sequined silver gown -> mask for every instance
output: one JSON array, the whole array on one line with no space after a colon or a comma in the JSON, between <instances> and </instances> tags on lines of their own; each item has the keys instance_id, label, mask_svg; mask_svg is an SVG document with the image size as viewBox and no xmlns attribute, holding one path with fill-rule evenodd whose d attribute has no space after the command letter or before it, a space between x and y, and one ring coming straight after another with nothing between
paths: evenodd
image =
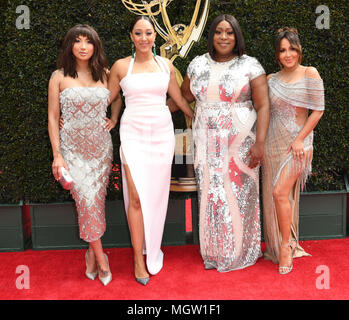
<instances>
[{"instance_id":1,"label":"sequined silver gown","mask_svg":"<svg viewBox=\"0 0 349 320\"><path fill-rule=\"evenodd\" d=\"M74 181L74 185L71 191L72 196L75 201L78 213L78 218L80 237L87 242L97 241L104 233L106 228L105 213L105 199L112 159L112 143L110 133L102 127L104 126L109 97L110 93L108 89L101 87L71 87L63 90L60 94L60 98L61 116L64 122L64 125L60 132L60 151L69 168L69 171Z\"/></svg>"},{"instance_id":2,"label":"sequined silver gown","mask_svg":"<svg viewBox=\"0 0 349 320\"><path fill-rule=\"evenodd\" d=\"M249 158L245 156L255 141L255 124L257 115L252 103L250 81L265 73L263 68L255 58L244 55L240 57L236 57L227 62L215 62L207 53L195 58L188 67L187 73L190 80L191 91L196 100L196 106L193 124L194 154L194 167L198 185L199 205L199 226L200 250L206 269L215 268L221 272L244 268L254 264L258 258L262 255L260 245L261 238L259 200L259 168L252 169L248 167Z\"/></svg>"},{"instance_id":3,"label":"sequined silver gown","mask_svg":"<svg viewBox=\"0 0 349 320\"><path fill-rule=\"evenodd\" d=\"M288 149L290 145L302 129L304 124L297 124L297 108L302 108L321 111L324 110L324 91L322 79L314 79L305 76L297 82L288 84L280 80L278 73L272 75L268 82L271 114L268 133L266 138L262 171L263 173L263 203L264 237L266 245L266 250L264 254L265 259L278 263L279 255L279 250L282 239L279 227L278 218L273 197L273 192L274 186L286 179L291 175L300 174L296 182L289 195L292 213L291 230L291 238L296 239L297 243L296 249L293 258L310 255L298 244L299 228L299 202L300 192L311 172L311 165L313 154L313 131L304 140L304 147L305 155L301 162L293 159L292 154Z\"/></svg>"}]
</instances>

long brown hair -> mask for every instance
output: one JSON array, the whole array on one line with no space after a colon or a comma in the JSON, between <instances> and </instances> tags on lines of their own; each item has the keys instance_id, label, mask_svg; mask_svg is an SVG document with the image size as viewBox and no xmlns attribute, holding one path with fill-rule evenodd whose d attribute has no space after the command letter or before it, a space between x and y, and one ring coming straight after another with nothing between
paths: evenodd
<instances>
[{"instance_id":1,"label":"long brown hair","mask_svg":"<svg viewBox=\"0 0 349 320\"><path fill-rule=\"evenodd\" d=\"M88 38L90 42L94 45L94 52L92 56L89 61L89 66L91 71L92 77L95 82L101 81L103 84L106 77L107 61L104 52L103 46L101 41L96 31L91 26L83 24L78 24L70 29L67 33L64 39L61 47L61 51L58 60L57 65L58 69L63 69L64 75L65 76L69 75L70 77L74 78L78 77L76 70L76 62L75 57L72 52L72 48L75 41L78 36L83 36Z\"/></svg>"},{"instance_id":2,"label":"long brown hair","mask_svg":"<svg viewBox=\"0 0 349 320\"><path fill-rule=\"evenodd\" d=\"M240 57L245 53L245 43L241 28L237 20L234 16L227 14L221 14L214 19L210 26L208 38L208 50L211 57L211 58L215 60L215 57L216 51L213 44L213 40L217 26L221 21L227 21L232 26L236 41L235 48L234 46L233 53L234 53Z\"/></svg>"},{"instance_id":3,"label":"long brown hair","mask_svg":"<svg viewBox=\"0 0 349 320\"><path fill-rule=\"evenodd\" d=\"M295 49L298 53L299 57L298 60L299 64L301 64L302 58L302 49L297 29L293 28L285 27L278 30L278 34L275 41L275 57L278 64L282 67L282 65L279 58L280 52L280 47L282 39L287 39L290 43L291 47Z\"/></svg>"}]
</instances>

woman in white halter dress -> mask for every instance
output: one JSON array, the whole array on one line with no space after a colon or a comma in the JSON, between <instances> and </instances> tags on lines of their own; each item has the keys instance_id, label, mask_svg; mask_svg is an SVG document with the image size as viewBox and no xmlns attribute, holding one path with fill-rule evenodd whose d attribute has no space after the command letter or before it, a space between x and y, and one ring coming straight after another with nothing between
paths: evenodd
<instances>
[{"instance_id":1,"label":"woman in white halter dress","mask_svg":"<svg viewBox=\"0 0 349 320\"><path fill-rule=\"evenodd\" d=\"M135 59L131 59L127 75L121 80L120 84L125 98L126 108L120 121L120 138L121 142L120 153L122 164L127 164L130 170L132 178L139 195L143 215L145 244L147 256L147 266L150 273L155 274L159 272L162 266L163 254L160 248L168 203L172 161L174 152L174 131L171 114L166 104L166 95L170 76L168 66L160 57L155 57L162 69L160 72L142 73L131 73ZM129 206L128 186L124 169L122 175L125 209Z\"/></svg>"},{"instance_id":2,"label":"woman in white halter dress","mask_svg":"<svg viewBox=\"0 0 349 320\"><path fill-rule=\"evenodd\" d=\"M149 280L149 273L155 275L160 271L163 265L163 253L160 249L168 204L171 169L175 144L173 124L170 111L166 104L166 97L167 91L178 105L189 117L194 116L191 108L182 96L176 79L174 67L169 60L153 55L152 49L155 39L156 33L151 21L147 17L139 16L131 27L131 38L135 47L135 56L117 60L111 70L108 86L111 92L111 100L113 100L122 88L126 106L120 122L120 137L121 141L120 156L122 163L123 192L125 205L134 253L135 279L145 286ZM143 254L146 254L146 264L144 263Z\"/></svg>"}]
</instances>

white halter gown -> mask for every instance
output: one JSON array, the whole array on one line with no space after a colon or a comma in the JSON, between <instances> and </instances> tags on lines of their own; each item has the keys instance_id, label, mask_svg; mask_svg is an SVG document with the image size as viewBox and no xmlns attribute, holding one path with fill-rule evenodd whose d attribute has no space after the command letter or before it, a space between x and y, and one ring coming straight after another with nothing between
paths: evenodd
<instances>
[{"instance_id":1,"label":"white halter gown","mask_svg":"<svg viewBox=\"0 0 349 320\"><path fill-rule=\"evenodd\" d=\"M120 85L124 94L126 107L120 122L120 137L121 141L120 152L121 162L129 166L132 178L138 193L142 210L144 225L146 262L149 273L154 275L160 271L163 265L163 253L160 249L167 210L170 184L171 168L174 152L175 141L173 124L171 114L166 104L166 97L169 81L169 69L167 63L160 56L154 57L161 68L161 72L145 73L132 73L134 58L131 59L127 75L121 80ZM128 187L125 173L122 167L123 190L124 200L127 216L129 203Z\"/></svg>"}]
</instances>

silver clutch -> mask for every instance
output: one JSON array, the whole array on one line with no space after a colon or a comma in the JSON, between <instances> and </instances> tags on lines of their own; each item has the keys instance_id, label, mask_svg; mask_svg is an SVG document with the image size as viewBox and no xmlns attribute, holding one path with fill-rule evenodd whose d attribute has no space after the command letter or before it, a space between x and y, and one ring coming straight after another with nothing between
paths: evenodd
<instances>
[{"instance_id":1,"label":"silver clutch","mask_svg":"<svg viewBox=\"0 0 349 320\"><path fill-rule=\"evenodd\" d=\"M61 176L58 180L62 186L65 190L70 190L72 188L73 184L73 180L71 176L67 170L63 167L61 167Z\"/></svg>"}]
</instances>

